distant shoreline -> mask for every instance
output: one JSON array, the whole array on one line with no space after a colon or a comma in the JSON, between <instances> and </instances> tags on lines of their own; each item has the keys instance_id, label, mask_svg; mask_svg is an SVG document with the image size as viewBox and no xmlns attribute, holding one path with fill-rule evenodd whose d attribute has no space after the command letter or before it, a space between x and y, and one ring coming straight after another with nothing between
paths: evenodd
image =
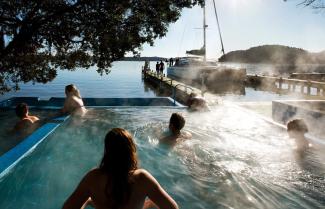
<instances>
[{"instance_id":1,"label":"distant shoreline","mask_svg":"<svg viewBox=\"0 0 325 209\"><path fill-rule=\"evenodd\" d=\"M154 56L156 57L125 57L120 60L117 61L162 61L160 60L166 61L167 58L162 57L158 57Z\"/></svg>"},{"instance_id":2,"label":"distant shoreline","mask_svg":"<svg viewBox=\"0 0 325 209\"><path fill-rule=\"evenodd\" d=\"M317 53L312 53L300 48L291 47L280 45L264 45L250 48L246 50L240 50L232 51L224 55L219 58L219 62L232 62L252 64L274 64L279 65L277 64L292 66L298 66L302 64L318 64L325 65L325 51Z\"/></svg>"}]
</instances>

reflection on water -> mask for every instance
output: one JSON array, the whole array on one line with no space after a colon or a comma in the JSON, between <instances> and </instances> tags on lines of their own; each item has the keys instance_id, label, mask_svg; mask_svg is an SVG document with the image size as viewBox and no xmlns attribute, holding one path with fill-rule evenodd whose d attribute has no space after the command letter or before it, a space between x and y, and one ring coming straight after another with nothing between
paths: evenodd
<instances>
[{"instance_id":1,"label":"reflection on water","mask_svg":"<svg viewBox=\"0 0 325 209\"><path fill-rule=\"evenodd\" d=\"M65 97L64 92L64 87L67 85L72 83L76 85L80 90L82 97L112 98L115 97L143 97L166 96L171 96L171 90L164 92L144 83L141 77L141 68L145 62L114 62L110 73L107 75L100 76L94 67L87 70L83 69L75 71L59 71L57 78L53 81L46 84L37 84L33 85L32 83L21 84L21 90L17 92L11 92L4 95L0 95L0 101L15 96L29 96L45 98L46 99L52 97ZM242 85L232 85L228 86L223 84L215 88L213 93L217 94L227 100L254 101L258 100L269 101L276 99L297 99L302 98L298 95L288 95L288 93L264 91L258 89L246 88ZM247 73L252 74L263 74L264 71L268 72L270 69L269 65L259 64L241 64L227 63L227 65L235 65L235 67L247 67ZM154 69L155 62L151 62L151 68Z\"/></svg>"},{"instance_id":2,"label":"reflection on water","mask_svg":"<svg viewBox=\"0 0 325 209\"><path fill-rule=\"evenodd\" d=\"M33 153L24 159L13 169L11 173L0 180L0 208L59 208L67 197L71 193L86 171L98 165L103 151L104 136L108 130L114 127L121 127L127 129L134 134L141 166L151 172L161 184L176 200L182 208L322 208L325 204L324 158L313 152L307 155L307 162L311 157L314 168L306 167L301 160L296 159L289 140L286 133L262 120L239 109L225 105L215 106L211 112L198 114L182 111L186 119L185 129L193 134L193 138L173 147L167 147L158 143L159 136L166 130L171 113L181 109L175 109L154 107L144 108L129 108L91 109L84 118L72 119L41 144Z\"/></svg>"},{"instance_id":3,"label":"reflection on water","mask_svg":"<svg viewBox=\"0 0 325 209\"><path fill-rule=\"evenodd\" d=\"M75 71L59 71L57 76L53 81L46 84L42 84L36 83L34 86L31 82L24 84L20 84L21 90L17 92L11 92L4 95L0 95L0 101L14 96L29 96L45 98L46 99L52 97L65 97L64 90L65 86L69 84L75 84L80 91L82 97L108 98L131 97L153 97L154 95L151 91L147 92L143 90L143 84L141 78L141 67L144 62L114 62L110 74L101 76L96 72L96 68L92 66L89 70L83 69L79 69Z\"/></svg>"}]
</instances>

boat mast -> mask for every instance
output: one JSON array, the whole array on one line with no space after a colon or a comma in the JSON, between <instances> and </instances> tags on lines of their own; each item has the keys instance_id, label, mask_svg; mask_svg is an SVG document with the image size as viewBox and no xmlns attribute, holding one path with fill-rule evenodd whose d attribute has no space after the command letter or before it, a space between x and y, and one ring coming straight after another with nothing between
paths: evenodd
<instances>
[{"instance_id":1,"label":"boat mast","mask_svg":"<svg viewBox=\"0 0 325 209\"><path fill-rule=\"evenodd\" d=\"M225 54L224 46L223 42L221 32L219 21L216 7L215 0L213 0L214 5L214 9L217 23L219 34L221 44L222 50L221 50L224 56Z\"/></svg>"},{"instance_id":2,"label":"boat mast","mask_svg":"<svg viewBox=\"0 0 325 209\"><path fill-rule=\"evenodd\" d=\"M203 7L202 5L203 9L203 39L204 43L203 41L204 56L204 62L206 62L206 29L208 26L206 25L206 21L205 6L205 0L203 3Z\"/></svg>"}]
</instances>

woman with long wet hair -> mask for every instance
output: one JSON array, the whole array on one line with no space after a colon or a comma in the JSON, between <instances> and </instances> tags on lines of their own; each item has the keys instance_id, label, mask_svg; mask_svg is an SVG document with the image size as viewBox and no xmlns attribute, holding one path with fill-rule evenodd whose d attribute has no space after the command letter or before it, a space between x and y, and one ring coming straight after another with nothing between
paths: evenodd
<instances>
[{"instance_id":1,"label":"woman with long wet hair","mask_svg":"<svg viewBox=\"0 0 325 209\"><path fill-rule=\"evenodd\" d=\"M103 157L99 167L88 172L81 181L76 189L63 206L64 209L77 208L82 208L89 204L90 204L97 209L101 208L138 209L157 207L161 209L177 209L178 207L176 203L159 184L155 178L150 173L143 169L138 169L138 160L136 154L136 147L132 137L129 132L120 128L115 128L108 132L105 138L105 148Z\"/></svg>"}]
</instances>

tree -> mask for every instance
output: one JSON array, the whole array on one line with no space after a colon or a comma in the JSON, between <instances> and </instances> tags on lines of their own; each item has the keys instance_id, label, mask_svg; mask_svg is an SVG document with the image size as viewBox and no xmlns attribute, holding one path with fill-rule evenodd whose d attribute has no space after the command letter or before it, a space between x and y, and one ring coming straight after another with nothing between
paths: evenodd
<instances>
[{"instance_id":1,"label":"tree","mask_svg":"<svg viewBox=\"0 0 325 209\"><path fill-rule=\"evenodd\" d=\"M325 5L324 0L300 0L299 6L300 5L309 6L313 8L314 9L324 9L325 7ZM283 0L286 2L289 0Z\"/></svg>"},{"instance_id":2,"label":"tree","mask_svg":"<svg viewBox=\"0 0 325 209\"><path fill-rule=\"evenodd\" d=\"M123 57L126 52L133 52L134 55L138 55L142 45L146 43L153 44L154 39L162 37L166 34L169 24L176 21L180 16L182 8L189 8L197 4L202 4L204 0L74 0L1 0L0 5L0 93L19 88L18 83L31 81L45 83L54 79L57 74L57 70L63 69L74 70L79 67L86 68L96 65L100 74L108 73L112 62Z\"/></svg>"}]
</instances>

